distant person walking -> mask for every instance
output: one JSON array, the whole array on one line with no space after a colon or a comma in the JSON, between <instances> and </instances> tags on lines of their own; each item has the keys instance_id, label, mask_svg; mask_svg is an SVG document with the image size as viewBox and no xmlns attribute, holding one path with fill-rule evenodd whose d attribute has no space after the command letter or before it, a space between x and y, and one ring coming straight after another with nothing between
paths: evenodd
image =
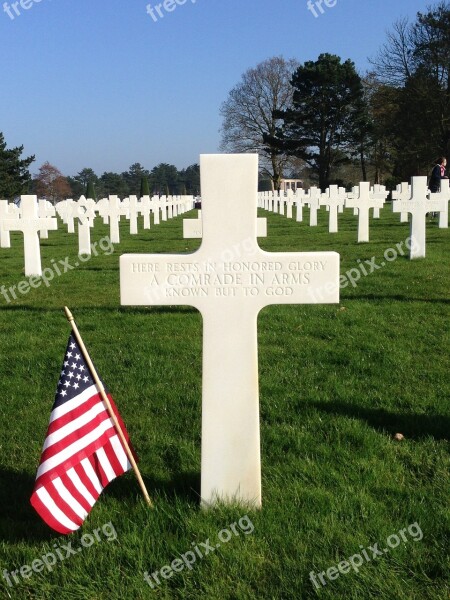
<instances>
[{"instance_id":1,"label":"distant person walking","mask_svg":"<svg viewBox=\"0 0 450 600\"><path fill-rule=\"evenodd\" d=\"M434 167L431 176L429 184L429 188L432 193L436 193L440 192L441 186L441 179L449 179L446 175L446 170L447 160L444 156L438 159L437 163Z\"/></svg>"}]
</instances>

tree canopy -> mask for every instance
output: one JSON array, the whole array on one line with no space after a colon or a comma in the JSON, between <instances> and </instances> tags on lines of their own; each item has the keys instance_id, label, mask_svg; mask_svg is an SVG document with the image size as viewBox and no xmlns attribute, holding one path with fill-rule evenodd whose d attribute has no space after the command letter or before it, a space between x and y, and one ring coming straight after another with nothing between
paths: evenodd
<instances>
[{"instance_id":1,"label":"tree canopy","mask_svg":"<svg viewBox=\"0 0 450 600\"><path fill-rule=\"evenodd\" d=\"M355 140L355 131L362 126L364 114L363 90L361 78L357 73L353 62L349 60L342 63L340 57L330 54L321 54L317 61L309 61L299 67L292 76L293 96L293 106L283 111L275 111L274 116L284 123L277 129L275 137L266 136L267 143L277 147L281 152L302 158L317 177L320 186L324 188L330 183L333 168L349 160L351 145Z\"/></svg>"},{"instance_id":2,"label":"tree canopy","mask_svg":"<svg viewBox=\"0 0 450 600\"><path fill-rule=\"evenodd\" d=\"M0 198L11 200L28 191L31 180L31 175L28 168L35 159L34 155L26 158L21 158L24 149L24 145L14 148L8 149L4 137L3 133L0 132Z\"/></svg>"},{"instance_id":3,"label":"tree canopy","mask_svg":"<svg viewBox=\"0 0 450 600\"><path fill-rule=\"evenodd\" d=\"M72 195L72 190L67 180L58 169L47 161L39 168L39 172L33 181L34 190L37 195L48 200L53 203L67 198Z\"/></svg>"},{"instance_id":4,"label":"tree canopy","mask_svg":"<svg viewBox=\"0 0 450 600\"><path fill-rule=\"evenodd\" d=\"M395 23L379 53L373 61L374 73L380 82L397 92L397 107L395 123L392 132L392 143L396 151L395 163L393 167L394 174L404 179L412 174L427 174L438 155L448 156L450 152L450 2L441 1L423 13L419 12L414 24L405 19Z\"/></svg>"},{"instance_id":5,"label":"tree canopy","mask_svg":"<svg viewBox=\"0 0 450 600\"><path fill-rule=\"evenodd\" d=\"M237 152L250 152L259 153L262 170L272 179L274 187L278 189L283 172L289 161L287 155L280 154L277 148L267 141L273 138L279 125L279 117L275 116L276 112L286 110L291 107L293 90L290 84L290 77L299 64L294 60L287 61L281 57L273 57L248 70L243 74L240 82L230 91L227 99L222 105L220 111L223 121L221 132L222 136L221 148L226 151Z\"/></svg>"}]
</instances>

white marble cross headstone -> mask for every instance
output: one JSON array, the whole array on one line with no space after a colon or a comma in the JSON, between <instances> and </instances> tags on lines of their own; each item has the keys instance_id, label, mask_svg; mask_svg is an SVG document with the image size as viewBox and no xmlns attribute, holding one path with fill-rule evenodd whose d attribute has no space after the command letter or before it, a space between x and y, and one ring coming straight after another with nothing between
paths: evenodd
<instances>
[{"instance_id":1,"label":"white marble cross headstone","mask_svg":"<svg viewBox=\"0 0 450 600\"><path fill-rule=\"evenodd\" d=\"M130 235L136 235L138 232L138 215L141 211L141 207L140 203L135 195L131 195L129 199L129 211L130 231Z\"/></svg>"},{"instance_id":2,"label":"white marble cross headstone","mask_svg":"<svg viewBox=\"0 0 450 600\"><path fill-rule=\"evenodd\" d=\"M324 194L321 195L320 200L320 204L329 207L329 232L334 233L338 232L338 212L344 205L346 197L345 190L335 185L330 185Z\"/></svg>"},{"instance_id":3,"label":"white marble cross headstone","mask_svg":"<svg viewBox=\"0 0 450 600\"><path fill-rule=\"evenodd\" d=\"M44 199L40 199L38 202L38 214L40 218L52 217L56 216L56 209L48 200ZM48 239L48 230L44 226L40 233L40 239Z\"/></svg>"},{"instance_id":4,"label":"white marble cross headstone","mask_svg":"<svg viewBox=\"0 0 450 600\"><path fill-rule=\"evenodd\" d=\"M11 248L10 237L10 232L2 227L3 223L8 219L14 218L17 214L14 210L13 212L14 205L10 205L7 200L0 200L0 248Z\"/></svg>"},{"instance_id":5,"label":"white marble cross headstone","mask_svg":"<svg viewBox=\"0 0 450 600\"><path fill-rule=\"evenodd\" d=\"M308 204L310 211L310 219L309 226L317 226L317 213L319 209L320 205L321 190L315 186L310 188L306 197L305 203Z\"/></svg>"},{"instance_id":6,"label":"white marble cross headstone","mask_svg":"<svg viewBox=\"0 0 450 600\"><path fill-rule=\"evenodd\" d=\"M42 272L39 233L44 228L48 230L57 230L57 219L53 217L40 218L38 214L38 206L37 197L33 195L22 195L21 200L20 208L21 214L20 218L6 220L3 224L4 230L11 231L23 231L24 243L25 277L41 276Z\"/></svg>"},{"instance_id":7,"label":"white marble cross headstone","mask_svg":"<svg viewBox=\"0 0 450 600\"><path fill-rule=\"evenodd\" d=\"M167 217L168 219L172 219L173 217L173 205L174 201L173 200L173 196L168 196L166 201L167 203Z\"/></svg>"},{"instance_id":8,"label":"white marble cross headstone","mask_svg":"<svg viewBox=\"0 0 450 600\"><path fill-rule=\"evenodd\" d=\"M152 199L152 207L154 218L154 224L159 226L160 222L160 208L162 211L161 200L158 196L153 196ZM165 207L164 210L165 212Z\"/></svg>"},{"instance_id":9,"label":"white marble cross headstone","mask_svg":"<svg viewBox=\"0 0 450 600\"><path fill-rule=\"evenodd\" d=\"M394 200L392 204L393 208L393 212L405 212L411 214L411 219L410 232L411 242L410 259L420 258L424 258L426 254L426 214L429 212L439 212L445 209L446 199L428 199L429 191L427 185L427 177L413 177L411 187L411 199L405 200Z\"/></svg>"},{"instance_id":10,"label":"white marble cross headstone","mask_svg":"<svg viewBox=\"0 0 450 600\"><path fill-rule=\"evenodd\" d=\"M375 199L386 201L387 197L389 196L389 192L384 185L375 184L371 191L372 197ZM377 206L373 208L373 219L380 219L380 210L384 206L378 207Z\"/></svg>"},{"instance_id":11,"label":"white marble cross headstone","mask_svg":"<svg viewBox=\"0 0 450 600\"><path fill-rule=\"evenodd\" d=\"M129 213L125 205L124 207L117 195L109 195L108 204L103 207L100 213L103 216L107 215L109 219L110 231L110 240L112 244L120 244L120 232L119 225L121 216L125 216Z\"/></svg>"},{"instance_id":12,"label":"white marble cross headstone","mask_svg":"<svg viewBox=\"0 0 450 600\"><path fill-rule=\"evenodd\" d=\"M105 197L97 201L96 206L96 211L102 219L104 225L108 225L109 223L108 209L109 207L109 198Z\"/></svg>"},{"instance_id":13,"label":"white marble cross headstone","mask_svg":"<svg viewBox=\"0 0 450 600\"><path fill-rule=\"evenodd\" d=\"M293 218L293 211L292 211L294 199L294 193L291 189L287 191L286 206L286 216L289 220Z\"/></svg>"},{"instance_id":14,"label":"white marble cross headstone","mask_svg":"<svg viewBox=\"0 0 450 600\"><path fill-rule=\"evenodd\" d=\"M168 206L167 196L163 195L159 198L159 205L161 212L161 220L163 221L167 221L168 217L167 218Z\"/></svg>"},{"instance_id":15,"label":"white marble cross headstone","mask_svg":"<svg viewBox=\"0 0 450 600\"><path fill-rule=\"evenodd\" d=\"M272 304L314 304L314 289L326 290L320 303L335 303L339 301L339 255L333 252L271 253L260 250L256 238L258 155L202 155L200 160L202 196L203 240L200 249L193 254L157 255L145 254L120 256L121 305L188 305L196 307L203 315L203 370L201 495L203 505L208 506L219 499L261 505L260 437L258 383L257 320L260 309Z\"/></svg>"},{"instance_id":16,"label":"white marble cross headstone","mask_svg":"<svg viewBox=\"0 0 450 600\"><path fill-rule=\"evenodd\" d=\"M151 203L150 196L146 195L147 196L142 196L140 203L140 212L144 219L143 227L147 230L151 228L151 221L150 214L152 207Z\"/></svg>"},{"instance_id":17,"label":"white marble cross headstone","mask_svg":"<svg viewBox=\"0 0 450 600\"><path fill-rule=\"evenodd\" d=\"M441 188L439 192L430 194L430 200L438 200L442 199L445 201L444 203L443 210L439 214L439 228L448 228L448 204L450 200L450 190L449 183L450 185L450 180L446 179L441 179Z\"/></svg>"},{"instance_id":18,"label":"white marble cross headstone","mask_svg":"<svg viewBox=\"0 0 450 600\"><path fill-rule=\"evenodd\" d=\"M87 199L82 195L76 205L76 215L79 221L78 226L78 236L79 246L78 255L84 255L91 256L92 251L91 246L91 240L90 231L94 224L96 216L96 202L92 199Z\"/></svg>"},{"instance_id":19,"label":"white marble cross headstone","mask_svg":"<svg viewBox=\"0 0 450 600\"><path fill-rule=\"evenodd\" d=\"M57 213L61 218L64 224L66 224L68 229L68 233L75 233L75 227L74 220L76 216L77 209L76 208L76 202L72 199L67 199L57 203L55 207Z\"/></svg>"},{"instance_id":20,"label":"white marble cross headstone","mask_svg":"<svg viewBox=\"0 0 450 600\"><path fill-rule=\"evenodd\" d=\"M303 205L305 198L305 193L303 189L301 188L297 188L295 195L296 213L296 221L298 222L302 222L303 220Z\"/></svg>"},{"instance_id":21,"label":"white marble cross headstone","mask_svg":"<svg viewBox=\"0 0 450 600\"><path fill-rule=\"evenodd\" d=\"M279 191L277 195L277 199L279 207L279 211L278 209L279 214L284 216L285 212L285 203L286 201L284 192L280 191Z\"/></svg>"},{"instance_id":22,"label":"white marble cross headstone","mask_svg":"<svg viewBox=\"0 0 450 600\"><path fill-rule=\"evenodd\" d=\"M358 242L369 242L369 216L371 208L382 208L384 204L384 200L374 198L371 192L370 183L368 182L361 182L359 186L355 188L351 198L347 197L345 201L345 206L348 208L358 208Z\"/></svg>"},{"instance_id":23,"label":"white marble cross headstone","mask_svg":"<svg viewBox=\"0 0 450 600\"><path fill-rule=\"evenodd\" d=\"M272 205L273 207L272 212L277 213L279 213L279 199L280 201L279 193L275 191L273 191L272 194L272 199L273 203Z\"/></svg>"},{"instance_id":24,"label":"white marble cross headstone","mask_svg":"<svg viewBox=\"0 0 450 600\"><path fill-rule=\"evenodd\" d=\"M411 196L411 187L407 182L403 182L397 186L396 190L392 192L392 200L408 200ZM402 211L400 217L400 223L404 223L408 222L408 212Z\"/></svg>"}]
</instances>

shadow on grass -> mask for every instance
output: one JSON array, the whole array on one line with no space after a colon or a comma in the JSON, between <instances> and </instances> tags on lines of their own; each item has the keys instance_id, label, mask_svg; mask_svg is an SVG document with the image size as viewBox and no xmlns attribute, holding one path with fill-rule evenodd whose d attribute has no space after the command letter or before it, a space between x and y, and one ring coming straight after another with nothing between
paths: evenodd
<instances>
[{"instance_id":1,"label":"shadow on grass","mask_svg":"<svg viewBox=\"0 0 450 600\"><path fill-rule=\"evenodd\" d=\"M193 307L187 306L151 306L139 308L135 307L123 307L119 305L115 306L79 306L71 305L70 308L79 312L90 312L94 311L98 313L119 313L148 315L155 314L174 314L199 313L199 311ZM53 313L59 310L64 317L63 305L61 309L26 305L9 305L0 306L0 311L26 312L39 313Z\"/></svg>"},{"instance_id":2,"label":"shadow on grass","mask_svg":"<svg viewBox=\"0 0 450 600\"><path fill-rule=\"evenodd\" d=\"M30 503L35 478L26 473L0 468L0 540L8 542L49 540L54 536L54 532L43 523L37 515Z\"/></svg>"},{"instance_id":3,"label":"shadow on grass","mask_svg":"<svg viewBox=\"0 0 450 600\"><path fill-rule=\"evenodd\" d=\"M390 434L401 433L408 439L416 440L430 436L437 440L450 440L450 417L441 415L426 415L394 413L381 409L371 409L340 402L334 402L324 403L314 402L307 406L313 406L318 410L325 413L346 416L362 420L375 429L382 432L386 432Z\"/></svg>"},{"instance_id":4,"label":"shadow on grass","mask_svg":"<svg viewBox=\"0 0 450 600\"><path fill-rule=\"evenodd\" d=\"M200 504L200 473L195 472L173 474L171 480L162 480L142 475L148 493L153 500L155 496L162 496L168 499L170 504L171 500L179 499ZM114 480L105 490L106 493L119 500L124 500L136 497L141 491L136 480L130 476L126 478L120 477Z\"/></svg>"},{"instance_id":5,"label":"shadow on grass","mask_svg":"<svg viewBox=\"0 0 450 600\"><path fill-rule=\"evenodd\" d=\"M363 295L345 296L346 295L341 296L341 302L348 300L375 300L386 301L386 300L411 303L443 304L450 304L450 299L428 298L415 298L410 296L404 295L380 295L368 293Z\"/></svg>"},{"instance_id":6,"label":"shadow on grass","mask_svg":"<svg viewBox=\"0 0 450 600\"><path fill-rule=\"evenodd\" d=\"M35 481L35 477L27 473L0 468L0 541L8 543L49 541L56 536L55 532L44 523L31 506L30 501ZM157 497L164 497L171 503L180 500L200 505L200 473L176 473L171 480L162 481L149 477L143 477L146 486L151 498L157 502ZM111 497L122 501L135 498L140 495L140 489L136 480L131 477L119 477L106 487L97 502L102 502L102 498Z\"/></svg>"}]
</instances>

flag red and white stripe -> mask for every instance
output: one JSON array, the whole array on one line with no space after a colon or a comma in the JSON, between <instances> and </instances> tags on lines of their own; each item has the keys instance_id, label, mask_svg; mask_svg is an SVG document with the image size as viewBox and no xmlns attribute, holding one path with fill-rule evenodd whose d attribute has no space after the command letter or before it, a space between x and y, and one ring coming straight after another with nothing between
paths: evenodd
<instances>
[{"instance_id":1,"label":"flag red and white stripe","mask_svg":"<svg viewBox=\"0 0 450 600\"><path fill-rule=\"evenodd\" d=\"M103 489L111 481L131 468L124 448L75 339L71 335L68 345L59 381L31 501L34 508L47 524L59 533L67 534L77 530L81 526ZM124 424L110 395L108 395L111 405L128 443L129 439Z\"/></svg>"}]
</instances>

